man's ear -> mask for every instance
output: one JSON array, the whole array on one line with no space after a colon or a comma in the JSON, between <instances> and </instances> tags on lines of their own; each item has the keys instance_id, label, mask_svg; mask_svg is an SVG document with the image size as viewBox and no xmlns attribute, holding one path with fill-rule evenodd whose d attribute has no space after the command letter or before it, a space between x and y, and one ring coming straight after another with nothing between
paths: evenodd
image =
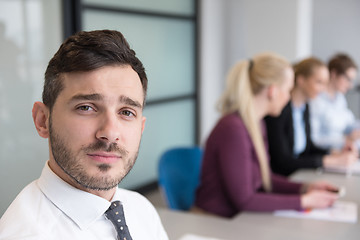
<instances>
[{"instance_id":1,"label":"man's ear","mask_svg":"<svg viewBox=\"0 0 360 240\"><path fill-rule=\"evenodd\" d=\"M275 98L277 94L277 90L279 90L274 86L276 85L271 84L273 85L268 86L267 91L267 97L269 101L270 101Z\"/></svg>"},{"instance_id":2,"label":"man's ear","mask_svg":"<svg viewBox=\"0 0 360 240\"><path fill-rule=\"evenodd\" d=\"M142 128L141 133L143 133L145 127L146 117L143 117L142 120Z\"/></svg>"},{"instance_id":3,"label":"man's ear","mask_svg":"<svg viewBox=\"0 0 360 240\"><path fill-rule=\"evenodd\" d=\"M305 77L301 75L299 75L298 77L297 75L296 81L296 85L300 86L301 88L305 85L303 84L307 84L305 82Z\"/></svg>"},{"instance_id":4,"label":"man's ear","mask_svg":"<svg viewBox=\"0 0 360 240\"><path fill-rule=\"evenodd\" d=\"M331 70L330 73L330 79L336 79L338 76L337 72L335 70Z\"/></svg>"},{"instance_id":5,"label":"man's ear","mask_svg":"<svg viewBox=\"0 0 360 240\"><path fill-rule=\"evenodd\" d=\"M39 135L44 138L48 138L49 136L49 110L47 106L44 103L40 102L35 102L33 106L32 113L33 120L35 125L35 127Z\"/></svg>"}]
</instances>

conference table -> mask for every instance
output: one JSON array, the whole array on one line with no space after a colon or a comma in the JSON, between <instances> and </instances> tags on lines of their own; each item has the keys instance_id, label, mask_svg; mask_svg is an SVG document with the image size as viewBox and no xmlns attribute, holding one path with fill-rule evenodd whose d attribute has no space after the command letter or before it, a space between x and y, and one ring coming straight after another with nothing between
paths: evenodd
<instances>
[{"instance_id":1,"label":"conference table","mask_svg":"<svg viewBox=\"0 0 360 240\"><path fill-rule=\"evenodd\" d=\"M360 176L356 175L348 176L340 174L329 173L325 173L314 170L300 170L291 176L291 179L295 181L308 182L322 180L328 181L338 186L343 186L346 190L346 195L340 200L355 202L358 206L358 223L336 222L312 219L290 218L275 216L271 213L243 212L231 219L223 218L216 216L177 211L166 209L157 209L162 220L164 226L171 240L177 240L187 234L192 234L198 236L226 240L250 239L263 240L261 239L277 240L288 239L297 240L345 239L347 240L360 239L360 217L359 213L360 205Z\"/></svg>"}]
</instances>

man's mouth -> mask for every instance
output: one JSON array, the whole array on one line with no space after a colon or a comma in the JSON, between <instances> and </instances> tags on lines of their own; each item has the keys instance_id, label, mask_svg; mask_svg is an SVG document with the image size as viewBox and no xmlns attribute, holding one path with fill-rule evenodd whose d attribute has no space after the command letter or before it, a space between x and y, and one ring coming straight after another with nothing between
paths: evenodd
<instances>
[{"instance_id":1,"label":"man's mouth","mask_svg":"<svg viewBox=\"0 0 360 240\"><path fill-rule=\"evenodd\" d=\"M98 151L99 152L88 153L87 155L93 160L97 162L110 164L115 162L121 159L123 157L119 154L115 153Z\"/></svg>"}]
</instances>

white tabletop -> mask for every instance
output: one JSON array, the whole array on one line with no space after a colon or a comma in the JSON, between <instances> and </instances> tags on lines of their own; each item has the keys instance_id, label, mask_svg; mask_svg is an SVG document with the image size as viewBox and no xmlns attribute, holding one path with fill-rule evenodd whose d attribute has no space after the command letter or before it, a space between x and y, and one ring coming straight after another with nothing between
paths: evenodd
<instances>
[{"instance_id":1,"label":"white tabletop","mask_svg":"<svg viewBox=\"0 0 360 240\"><path fill-rule=\"evenodd\" d=\"M200 214L188 213L177 211L173 211L166 209L158 209L159 214L166 231L168 234L170 240L177 240L184 235L189 233L198 235L206 237L215 237L221 239L237 239L237 233L234 229L231 219L228 219L205 215ZM222 237L225 232L226 234L226 238Z\"/></svg>"},{"instance_id":2,"label":"white tabletop","mask_svg":"<svg viewBox=\"0 0 360 240\"><path fill-rule=\"evenodd\" d=\"M254 239L259 240L263 239L290 240L301 240L342 239L351 240L360 238L360 223L347 223L335 222L307 219L297 219L280 217L276 217L271 213L265 213L243 212L232 219L228 219L205 215L181 212L177 212L166 209L159 209L159 213L165 228L171 240L176 240L188 233L203 236L229 240L246 239ZM355 176L347 177L343 175L324 173L320 174L314 170L302 170L293 175L291 178L297 181L308 181L325 180L339 186L344 186L346 189L346 196L341 200L356 202L360 209L360 176ZM358 212L358 221L360 221L360 217Z\"/></svg>"}]
</instances>

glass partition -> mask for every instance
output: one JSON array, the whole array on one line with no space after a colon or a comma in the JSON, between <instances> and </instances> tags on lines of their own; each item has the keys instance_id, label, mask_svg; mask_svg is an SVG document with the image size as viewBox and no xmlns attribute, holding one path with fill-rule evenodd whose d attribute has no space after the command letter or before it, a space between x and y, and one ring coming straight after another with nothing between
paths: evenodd
<instances>
[{"instance_id":1,"label":"glass partition","mask_svg":"<svg viewBox=\"0 0 360 240\"><path fill-rule=\"evenodd\" d=\"M146 0L101 0L103 1L95 0L83 0L83 4L92 4L104 6L109 7L113 7L129 9L136 10L153 11L166 13L173 14L177 14L194 15L194 0L150 0L152 1Z\"/></svg>"},{"instance_id":2,"label":"glass partition","mask_svg":"<svg viewBox=\"0 0 360 240\"><path fill-rule=\"evenodd\" d=\"M157 181L157 166L161 154L169 148L179 146L190 146L196 144L197 128L197 104L196 73L197 69L196 62L197 43L196 34L196 0L156 0L152 1L142 0L127 1L123 0L105 0L101 1L89 0L83 0L81 8L81 20L82 30L113 29L122 32L145 66L149 81L147 100L147 105L144 113L147 118L146 125L137 162L134 168L121 184L122 187L134 189L148 185Z\"/></svg>"},{"instance_id":3,"label":"glass partition","mask_svg":"<svg viewBox=\"0 0 360 240\"><path fill-rule=\"evenodd\" d=\"M144 115L146 118L145 130L144 130L138 158L135 166L130 173L124 180L121 185L122 187L133 188L143 185L145 183L154 181L157 177L157 164L162 153L170 148L180 146L190 146L195 144L194 139L195 127L193 114L195 110L194 100L190 100L178 101L178 102L155 105L145 107Z\"/></svg>"},{"instance_id":4,"label":"glass partition","mask_svg":"<svg viewBox=\"0 0 360 240\"><path fill-rule=\"evenodd\" d=\"M149 81L148 101L165 98L183 95L195 94L195 82L194 78L195 66L194 54L195 50L194 24L191 20L167 19L145 16L140 16L128 14L105 13L102 11L85 10L83 16L83 30L106 29L104 28L118 30L123 33L143 63L145 67Z\"/></svg>"}]
</instances>

